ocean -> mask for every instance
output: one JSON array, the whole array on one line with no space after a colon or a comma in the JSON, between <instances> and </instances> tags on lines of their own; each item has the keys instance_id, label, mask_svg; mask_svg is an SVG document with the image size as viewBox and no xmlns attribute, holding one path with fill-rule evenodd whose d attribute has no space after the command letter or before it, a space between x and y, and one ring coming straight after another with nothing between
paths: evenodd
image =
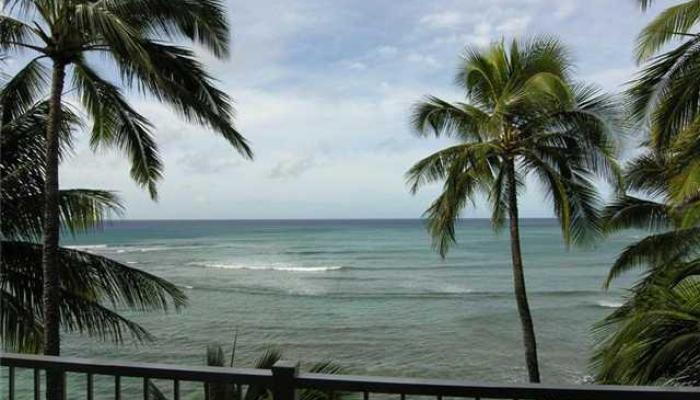
<instances>
[{"instance_id":1,"label":"ocean","mask_svg":"<svg viewBox=\"0 0 700 400\"><path fill-rule=\"evenodd\" d=\"M236 366L250 366L269 346L283 350L286 358L307 364L330 359L355 374L450 378L496 382L523 382L526 377L519 324L513 296L508 232L494 233L487 220L465 220L458 223L457 242L444 261L431 248L430 239L421 220L372 220L118 221L107 223L100 232L64 239L63 244L110 257L167 279L183 288L191 304L180 313L123 313L146 327L156 338L155 342L137 345L129 341L119 347L83 337L65 336L62 354L93 358L112 358L133 361L203 365L207 344L222 344L229 349L235 332L239 332ZM619 306L634 277L625 278L607 293L600 288L610 265L621 249L641 235L638 231L621 234L589 248L566 250L556 220L526 219L522 221L522 241L528 290L535 322L543 381L551 383L582 383L589 376L588 361L593 343L592 326Z\"/></svg>"}]
</instances>

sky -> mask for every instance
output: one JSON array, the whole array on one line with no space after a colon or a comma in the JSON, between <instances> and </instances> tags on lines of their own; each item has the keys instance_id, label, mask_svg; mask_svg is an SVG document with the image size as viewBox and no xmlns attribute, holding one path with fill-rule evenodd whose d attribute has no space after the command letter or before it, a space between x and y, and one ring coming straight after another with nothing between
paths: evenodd
<instances>
[{"instance_id":1,"label":"sky","mask_svg":"<svg viewBox=\"0 0 700 400\"><path fill-rule=\"evenodd\" d=\"M118 152L91 152L83 134L73 156L61 165L61 186L110 189L118 192L126 205L125 219L283 219L310 218L418 218L438 191L440 186L429 187L413 197L407 189L404 174L414 162L447 144L444 140L415 137L409 126L411 105L429 94L456 101L464 97L452 81L464 46L487 46L491 41L545 34L557 35L570 49L580 78L615 92L637 71L632 52L636 34L659 9L674 2L660 1L649 13L641 13L634 0L465 0L461 1L239 0L225 2L232 28L232 56L223 62L201 52L202 60L226 92L235 100L237 129L250 140L256 160L243 160L223 139L205 129L187 123L152 99L129 95L134 107L153 121L166 172L159 188L159 202L152 202L145 191L130 180L127 158ZM535 186L521 197L522 217L550 217L551 209ZM463 217L488 217L489 211L484 204L464 211Z\"/></svg>"}]
</instances>

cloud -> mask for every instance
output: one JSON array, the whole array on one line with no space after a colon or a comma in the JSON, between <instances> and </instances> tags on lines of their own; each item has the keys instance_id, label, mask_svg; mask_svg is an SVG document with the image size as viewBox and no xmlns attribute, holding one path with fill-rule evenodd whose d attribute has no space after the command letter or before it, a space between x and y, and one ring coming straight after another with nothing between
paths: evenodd
<instances>
[{"instance_id":1,"label":"cloud","mask_svg":"<svg viewBox=\"0 0 700 400\"><path fill-rule=\"evenodd\" d=\"M213 174L220 173L226 170L231 170L242 165L242 162L236 153L230 151L225 155L214 156L210 153L208 154L197 151L195 152L188 152L178 157L177 162L178 166L183 169L186 173L201 174Z\"/></svg>"},{"instance_id":2,"label":"cloud","mask_svg":"<svg viewBox=\"0 0 700 400\"><path fill-rule=\"evenodd\" d=\"M426 15L420 18L419 23L429 28L434 29L453 29L457 27L464 22L464 18L462 14L457 12L451 11L444 11Z\"/></svg>"},{"instance_id":3,"label":"cloud","mask_svg":"<svg viewBox=\"0 0 700 400\"><path fill-rule=\"evenodd\" d=\"M305 156L296 158L279 161L271 170L268 175L269 178L274 179L280 179L284 180L298 177L315 165L314 160L312 157Z\"/></svg>"},{"instance_id":4,"label":"cloud","mask_svg":"<svg viewBox=\"0 0 700 400\"><path fill-rule=\"evenodd\" d=\"M128 159L118 152L92 154L84 134L78 144L77 155L62 165L62 187L95 187L118 190L127 202L127 216L134 218L269 218L418 217L430 202L440 185L410 197L403 175L414 162L452 142L445 140L418 138L410 133L410 107L428 93L447 100L462 101L465 93L453 85L454 74L464 45L486 46L494 40L538 34L556 33L573 51L580 77L614 89L634 72L632 49L635 35L650 15L641 15L632 1L586 0L438 0L431 2L413 0L397 3L362 0L343 2L320 0L226 1L231 16L233 50L231 59L202 58L222 89L236 100L237 128L249 139L256 154L255 162L243 161L222 138L204 128L188 124L157 102L130 94L129 101L155 124L155 135L165 164L165 177L160 186L160 202L155 203L130 179ZM540 194L533 188L522 197L524 216L545 215ZM467 211L466 216L489 216L487 207ZM620 20L619 15L634 15Z\"/></svg>"},{"instance_id":5,"label":"cloud","mask_svg":"<svg viewBox=\"0 0 700 400\"><path fill-rule=\"evenodd\" d=\"M528 15L521 15L523 16L511 17L506 19L502 22L496 27L495 31L499 34L506 37L516 37L522 35L526 31L530 24L532 17Z\"/></svg>"}]
</instances>

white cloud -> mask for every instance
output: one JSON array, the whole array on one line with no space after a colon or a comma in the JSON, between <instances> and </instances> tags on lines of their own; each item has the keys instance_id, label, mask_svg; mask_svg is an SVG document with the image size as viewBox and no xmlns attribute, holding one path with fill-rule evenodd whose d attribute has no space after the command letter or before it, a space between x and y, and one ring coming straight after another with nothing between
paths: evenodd
<instances>
[{"instance_id":1,"label":"white cloud","mask_svg":"<svg viewBox=\"0 0 700 400\"><path fill-rule=\"evenodd\" d=\"M464 18L462 14L452 11L444 11L426 15L422 17L419 22L423 25L428 27L432 29L453 29L457 27L464 22Z\"/></svg>"},{"instance_id":2,"label":"white cloud","mask_svg":"<svg viewBox=\"0 0 700 400\"><path fill-rule=\"evenodd\" d=\"M531 21L532 17L528 15L522 15L520 16L507 18L496 27L496 32L501 35L507 37L516 37L522 35L527 29Z\"/></svg>"},{"instance_id":3,"label":"white cloud","mask_svg":"<svg viewBox=\"0 0 700 400\"><path fill-rule=\"evenodd\" d=\"M258 0L229 2L233 31L233 53L230 60L203 59L222 86L236 101L238 129L250 140L257 157L253 162L244 161L217 135L181 121L164 106L131 95L134 106L153 121L166 168L158 203L152 203L145 192L130 180L128 160L117 152L91 154L83 137L76 156L61 167L63 187L95 187L119 190L128 203L128 216L138 218L419 217L437 190L431 187L414 198L407 193L403 174L416 161L450 142L417 138L409 132L410 105L430 93L448 100L463 100L463 92L451 84L460 53L466 44L484 46L503 37L557 32L575 53L581 77L613 88L630 77L632 69L631 45L644 20L630 17L621 20L615 16L636 11L633 2L611 2L607 0L442 0L431 2L408 0L399 4L372 1L332 2L325 0ZM531 189L523 198L523 215L544 215L540 194ZM486 207L465 215L488 216Z\"/></svg>"}]
</instances>

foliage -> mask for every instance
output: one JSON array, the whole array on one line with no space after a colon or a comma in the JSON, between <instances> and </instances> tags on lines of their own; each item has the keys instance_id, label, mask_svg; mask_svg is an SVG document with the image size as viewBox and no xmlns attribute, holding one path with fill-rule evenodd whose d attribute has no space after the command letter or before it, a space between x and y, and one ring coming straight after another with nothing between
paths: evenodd
<instances>
[{"instance_id":1,"label":"foliage","mask_svg":"<svg viewBox=\"0 0 700 400\"><path fill-rule=\"evenodd\" d=\"M700 90L698 68L700 64L698 34L691 31L700 19L700 1L686 1L665 10L644 29L638 40L638 59L647 63L628 91L632 117L639 127L649 131L644 146L645 152L628 163L625 175L627 194L621 195L605 210L606 228L611 232L631 228L648 230L649 235L624 249L611 268L605 286L624 273L636 269L643 270L642 277L630 291L623 306L598 324L595 329L600 339L592 360L597 382L627 384L667 384L700 385L700 323L700 151ZM678 46L658 55L659 51L676 39L682 41ZM641 5L645 10L653 1L640 0Z\"/></svg>"},{"instance_id":2,"label":"foliage","mask_svg":"<svg viewBox=\"0 0 700 400\"><path fill-rule=\"evenodd\" d=\"M2 237L0 291L2 341L4 349L16 351L39 352L42 341L42 301L43 277L41 263L41 246L34 242L41 237L44 170L43 166L44 136L47 107L45 102L40 102L1 127L0 179L2 207L0 211ZM122 308L140 311L167 310L172 306L179 308L186 304L186 297L175 285L155 276L104 257L73 249L61 248L59 252L59 272L62 284L61 325L67 332L84 333L104 340L110 339L119 344L126 334L139 341L151 339L150 334L140 325L112 310ZM62 224L67 231L76 234L98 226L109 213L118 213L122 209L117 196L112 192L90 189L68 189L59 191ZM61 134L63 152L70 151L72 130L82 121L66 107Z\"/></svg>"},{"instance_id":3,"label":"foliage","mask_svg":"<svg viewBox=\"0 0 700 400\"><path fill-rule=\"evenodd\" d=\"M175 112L187 120L214 130L246 157L253 156L247 142L233 126L234 112L229 97L215 86L214 81L197 60L192 50L171 43L187 41L197 44L217 57L227 57L229 45L229 30L224 11L217 0L107 0L103 1L81 0L11 0L4 2L5 15L0 15L0 52L22 52L30 54L29 61L6 83L0 103L3 122L16 119L45 96L50 78L46 60L52 60L55 65L70 66L71 85L65 93L76 93L80 104L92 121L90 143L93 148L116 147L128 155L131 162L131 175L136 182L148 189L152 197L156 197L156 182L162 177L162 165L150 122L127 103L122 89L100 74L94 64L98 60L114 66L123 87L152 97L170 106Z\"/></svg>"},{"instance_id":4,"label":"foliage","mask_svg":"<svg viewBox=\"0 0 700 400\"><path fill-rule=\"evenodd\" d=\"M571 76L572 65L564 47L555 39L543 37L523 42L513 41L508 48L502 41L486 49L467 47L455 82L466 91L466 102L450 102L431 96L414 108L413 125L420 136L432 135L449 137L457 143L421 160L408 171L407 179L413 193L426 184L442 182L442 191L425 213L434 246L443 258L456 240L455 224L463 208L476 202L477 195L485 195L491 208L491 221L495 229L500 229L509 216L515 297L522 326L528 375L531 382L540 382L534 326L528 303L520 244L518 213L518 194L524 189L526 178L533 177L543 187L559 220L565 244L590 242L602 233L596 178L603 178L618 184L619 172L615 158L616 148L613 133L620 120L616 102L593 86L574 82Z\"/></svg>"},{"instance_id":5,"label":"foliage","mask_svg":"<svg viewBox=\"0 0 700 400\"><path fill-rule=\"evenodd\" d=\"M605 210L606 227L611 232L632 228L648 230L651 234L625 248L612 266L605 287L620 275L635 269L643 269L642 277L630 291L623 306L594 327L599 341L592 359L597 381L601 383L628 384L671 384L700 385L700 354L695 340L700 340L700 280L700 225L697 218L700 213L700 202L698 198L689 197L679 202L674 192L674 160L667 153L649 152L628 163L626 175L628 191L653 197L656 201L624 194Z\"/></svg>"},{"instance_id":6,"label":"foliage","mask_svg":"<svg viewBox=\"0 0 700 400\"><path fill-rule=\"evenodd\" d=\"M566 243L587 242L599 235L601 229L597 208L600 201L596 189L595 174L616 182L619 172L614 158L616 146L613 136L614 129L619 122L619 111L613 99L593 87L573 82L570 76L571 66L567 53L558 41L550 38L540 38L524 43L513 42L509 49L501 42L486 50L471 47L465 51L463 63L456 80L466 91L468 103L451 103L431 96L414 108L413 122L417 132L424 137L431 134L455 139L458 143L429 156L415 164L406 175L413 193L426 184L443 181L442 193L426 212L435 246L444 257L455 238L454 224L462 208L475 201L478 193L486 194L491 207L493 224L497 229L503 225L508 207L506 196L510 173L516 180L516 192L521 190L528 175L535 177L544 188L560 221ZM508 167L511 162L515 167L512 172Z\"/></svg>"},{"instance_id":7,"label":"foliage","mask_svg":"<svg viewBox=\"0 0 700 400\"><path fill-rule=\"evenodd\" d=\"M204 385L204 392L203 397L212 400L272 400L273 396L269 388L257 385L238 385L234 383L209 383ZM208 346L206 355L207 365L215 367L233 367L235 360L235 342L228 365L224 348L217 345ZM253 368L260 369L271 369L277 361L282 360L283 354L279 349L271 347L266 350L256 361ZM300 389L298 393L298 400L338 400L345 396L341 393L330 393L314 389ZM331 362L319 362L310 365L309 372L324 374L338 374L344 372L341 367ZM148 387L153 399L167 398L152 382Z\"/></svg>"}]
</instances>

